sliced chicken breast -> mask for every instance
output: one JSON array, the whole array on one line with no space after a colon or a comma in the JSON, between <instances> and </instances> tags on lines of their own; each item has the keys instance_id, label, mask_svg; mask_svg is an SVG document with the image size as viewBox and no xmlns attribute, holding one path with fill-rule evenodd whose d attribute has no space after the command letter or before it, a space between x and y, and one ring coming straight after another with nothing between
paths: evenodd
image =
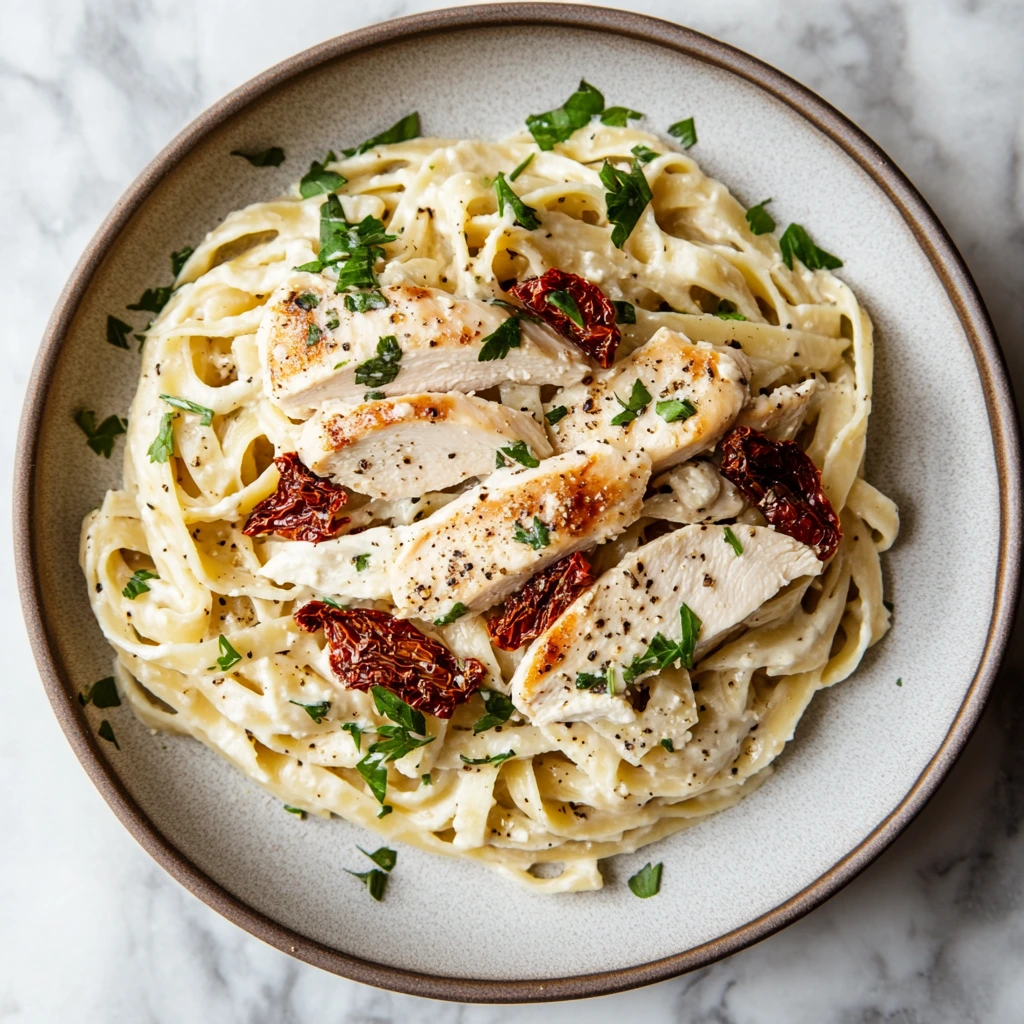
<instances>
[{"instance_id":1,"label":"sliced chicken breast","mask_svg":"<svg viewBox=\"0 0 1024 1024\"><path fill-rule=\"evenodd\" d=\"M276 550L260 570L260 574L279 584L291 584L309 587L324 595L353 599L391 599L388 567L394 556L397 544L396 532L389 527L375 527L316 544L299 541L282 541L275 544Z\"/></svg>"},{"instance_id":2,"label":"sliced chicken breast","mask_svg":"<svg viewBox=\"0 0 1024 1024\"><path fill-rule=\"evenodd\" d=\"M694 657L700 658L718 639L749 617L780 589L801 576L820 574L822 566L812 548L770 528L735 524L731 529L743 548L738 556L719 526L689 525L642 546L598 578L527 651L511 682L513 702L536 726L561 721L607 721L624 724L634 721L636 712L621 694L626 687L623 670L647 650L656 633L675 643L682 639L680 608L685 603L701 621ZM582 690L577 684L611 672L617 694L610 695L604 682ZM634 683L650 674L650 670L633 676Z\"/></svg>"},{"instance_id":3,"label":"sliced chicken breast","mask_svg":"<svg viewBox=\"0 0 1024 1024\"><path fill-rule=\"evenodd\" d=\"M392 499L422 495L425 491L447 488L470 477L489 474L495 469L497 452L521 442L529 447L523 458L545 458L553 452L544 431L531 415L473 396L456 393L427 393L353 404L329 402L305 424L298 449L303 462L318 475L330 476L356 491L377 498Z\"/></svg>"},{"instance_id":4,"label":"sliced chicken breast","mask_svg":"<svg viewBox=\"0 0 1024 1024\"><path fill-rule=\"evenodd\" d=\"M792 440L803 424L809 404L817 389L817 379L811 378L795 386L784 385L774 389L769 394L755 396L741 412L737 420L738 424L748 426L767 435L774 440Z\"/></svg>"},{"instance_id":5,"label":"sliced chicken breast","mask_svg":"<svg viewBox=\"0 0 1024 1024\"><path fill-rule=\"evenodd\" d=\"M648 342L622 362L558 393L548 404L548 411L563 407L568 411L550 428L556 450L565 451L585 441L603 441L647 453L656 473L713 447L735 420L748 397L748 364L741 352L713 348L705 343L695 344L667 328L660 328ZM641 409L634 404L635 419L623 406L633 399L635 382L639 381L651 397Z\"/></svg>"},{"instance_id":6,"label":"sliced chicken breast","mask_svg":"<svg viewBox=\"0 0 1024 1024\"><path fill-rule=\"evenodd\" d=\"M688 524L721 521L739 516L746 507L746 502L732 483L722 476L715 465L710 462L698 459L684 463L650 481L653 495L644 502L643 516Z\"/></svg>"},{"instance_id":7,"label":"sliced chicken breast","mask_svg":"<svg viewBox=\"0 0 1024 1024\"><path fill-rule=\"evenodd\" d=\"M593 443L548 459L537 468L496 470L487 480L416 525L401 528L401 548L391 567L391 590L400 615L430 619L445 616L458 604L471 611L481 611L497 603L546 566L578 550L591 547L619 534L638 517L651 466L644 454Z\"/></svg>"},{"instance_id":8,"label":"sliced chicken breast","mask_svg":"<svg viewBox=\"0 0 1024 1024\"><path fill-rule=\"evenodd\" d=\"M480 362L481 341L508 320L509 312L494 303L457 298L442 290L403 286L380 288L389 305L357 313L346 309L343 294L336 294L331 283L320 275L299 274L280 287L270 299L257 336L267 395L291 417L306 416L327 400L359 401L371 390L385 395L481 390L508 381L538 384L568 384L579 380L592 369L585 357L543 323L520 321L520 345L502 358ZM377 345L387 336L395 340L383 353Z\"/></svg>"}]
</instances>

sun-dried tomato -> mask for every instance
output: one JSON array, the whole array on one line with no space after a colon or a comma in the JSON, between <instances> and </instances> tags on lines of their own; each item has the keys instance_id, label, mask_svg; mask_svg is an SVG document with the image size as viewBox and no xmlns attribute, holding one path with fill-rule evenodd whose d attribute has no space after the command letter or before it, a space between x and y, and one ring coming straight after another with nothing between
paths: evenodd
<instances>
[{"instance_id":1,"label":"sun-dried tomato","mask_svg":"<svg viewBox=\"0 0 1024 1024\"><path fill-rule=\"evenodd\" d=\"M615 308L612 303L597 286L577 275L551 268L540 277L528 279L507 290L529 310L538 316L605 368L612 366L621 337L616 322ZM583 326L578 325L568 314L546 300L555 292L565 292L570 296L579 312Z\"/></svg>"},{"instance_id":2,"label":"sun-dried tomato","mask_svg":"<svg viewBox=\"0 0 1024 1024\"><path fill-rule=\"evenodd\" d=\"M776 441L749 427L741 426L732 430L721 443L722 460L721 471L749 501L757 505L769 523L780 531L812 547L823 562L835 553L842 536L839 518L822 490L820 472L811 459L795 442Z\"/></svg>"},{"instance_id":3,"label":"sun-dried tomato","mask_svg":"<svg viewBox=\"0 0 1024 1024\"><path fill-rule=\"evenodd\" d=\"M328 640L331 668L345 687L365 691L376 685L386 688L412 707L446 719L479 688L487 673L483 664L475 658L458 659L443 645L420 632L411 622L374 609L336 608L323 602L311 601L295 612L295 621L304 631L315 632L322 627Z\"/></svg>"},{"instance_id":4,"label":"sun-dried tomato","mask_svg":"<svg viewBox=\"0 0 1024 1024\"><path fill-rule=\"evenodd\" d=\"M582 553L577 552L557 562L530 579L522 588L507 599L501 615L487 622L490 640L501 649L509 651L515 650L540 636L593 581L590 563Z\"/></svg>"},{"instance_id":5,"label":"sun-dried tomato","mask_svg":"<svg viewBox=\"0 0 1024 1024\"><path fill-rule=\"evenodd\" d=\"M350 519L337 515L348 499L342 487L312 473L301 461L295 451L274 459L280 475L276 492L257 504L248 518L243 531L248 537L270 532L292 540L310 541L316 543L334 536Z\"/></svg>"}]
</instances>

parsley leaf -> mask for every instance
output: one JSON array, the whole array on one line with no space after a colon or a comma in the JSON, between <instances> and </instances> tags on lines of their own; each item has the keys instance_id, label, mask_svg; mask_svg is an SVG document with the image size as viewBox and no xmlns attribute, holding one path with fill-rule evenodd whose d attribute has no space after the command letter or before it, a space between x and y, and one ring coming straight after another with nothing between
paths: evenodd
<instances>
[{"instance_id":1,"label":"parsley leaf","mask_svg":"<svg viewBox=\"0 0 1024 1024\"><path fill-rule=\"evenodd\" d=\"M379 745L375 743L370 747L370 752L357 763L356 768L379 804L383 804L386 794L387 782L386 755L383 751L374 749Z\"/></svg>"},{"instance_id":2,"label":"parsley leaf","mask_svg":"<svg viewBox=\"0 0 1024 1024\"><path fill-rule=\"evenodd\" d=\"M375 387L379 387L393 382L398 375L403 352L395 335L380 337L377 346L377 356L358 365L355 370L355 383Z\"/></svg>"},{"instance_id":3,"label":"parsley leaf","mask_svg":"<svg viewBox=\"0 0 1024 1024\"><path fill-rule=\"evenodd\" d=\"M392 871L397 862L397 852L387 847L382 847L372 853L365 850L360 847L356 847L368 857L380 868L387 872Z\"/></svg>"},{"instance_id":4,"label":"parsley leaf","mask_svg":"<svg viewBox=\"0 0 1024 1024\"><path fill-rule=\"evenodd\" d=\"M567 415L569 410L564 406L558 406L545 413L545 418L549 424L554 425Z\"/></svg>"},{"instance_id":5,"label":"parsley leaf","mask_svg":"<svg viewBox=\"0 0 1024 1024\"><path fill-rule=\"evenodd\" d=\"M383 687L373 686L371 691L377 711L398 724L391 726L380 726L377 731L384 739L374 743L369 749L368 754L355 766L379 803L383 805L387 786L387 762L398 759L415 749L434 741L435 737L426 735L425 719L421 712L412 708L399 698ZM424 738L411 737L410 732L416 733ZM386 812L382 805L381 817Z\"/></svg>"},{"instance_id":6,"label":"parsley leaf","mask_svg":"<svg viewBox=\"0 0 1024 1024\"><path fill-rule=\"evenodd\" d=\"M574 324L582 329L585 327L582 315L575 300L569 292L562 290L557 290L549 293L545 297L545 301L566 315Z\"/></svg>"},{"instance_id":7,"label":"parsley leaf","mask_svg":"<svg viewBox=\"0 0 1024 1024\"><path fill-rule=\"evenodd\" d=\"M515 181L524 171L535 157L536 153L530 153L509 175L509 181Z\"/></svg>"},{"instance_id":8,"label":"parsley leaf","mask_svg":"<svg viewBox=\"0 0 1024 1024\"><path fill-rule=\"evenodd\" d=\"M230 155L234 155L242 157L255 167L278 167L285 161L285 153L281 147L273 146L261 151L250 153L246 153L238 150L232 151Z\"/></svg>"},{"instance_id":9,"label":"parsley leaf","mask_svg":"<svg viewBox=\"0 0 1024 1024\"><path fill-rule=\"evenodd\" d=\"M346 606L338 602L335 598L328 596L322 596L321 600L330 606L340 610L345 608Z\"/></svg>"},{"instance_id":10,"label":"parsley leaf","mask_svg":"<svg viewBox=\"0 0 1024 1024\"><path fill-rule=\"evenodd\" d=\"M180 250L171 253L171 262L172 272L175 278L179 276L184 266L195 250L190 246L186 245Z\"/></svg>"},{"instance_id":11,"label":"parsley leaf","mask_svg":"<svg viewBox=\"0 0 1024 1024\"><path fill-rule=\"evenodd\" d=\"M540 464L539 460L532 455L526 442L517 439L512 445L498 449L501 453L509 459L513 460L528 468L537 468Z\"/></svg>"},{"instance_id":12,"label":"parsley leaf","mask_svg":"<svg viewBox=\"0 0 1024 1024\"><path fill-rule=\"evenodd\" d=\"M431 773L424 773L421 777L421 785L432 785Z\"/></svg>"},{"instance_id":13,"label":"parsley leaf","mask_svg":"<svg viewBox=\"0 0 1024 1024\"><path fill-rule=\"evenodd\" d=\"M107 318L106 335L106 341L115 347L127 350L129 346L127 339L127 335L133 331L132 326L109 314Z\"/></svg>"},{"instance_id":14,"label":"parsley leaf","mask_svg":"<svg viewBox=\"0 0 1024 1024\"><path fill-rule=\"evenodd\" d=\"M499 172L494 181L494 187L497 198L499 216L504 216L506 203L511 208L514 216L514 224L518 225L527 230L534 230L540 226L540 221L536 215L536 210L523 202L507 182L503 173Z\"/></svg>"},{"instance_id":15,"label":"parsley leaf","mask_svg":"<svg viewBox=\"0 0 1024 1024\"><path fill-rule=\"evenodd\" d=\"M679 139L680 143L684 149L689 149L698 141L693 116L679 121L671 125L668 129L668 134Z\"/></svg>"},{"instance_id":16,"label":"parsley leaf","mask_svg":"<svg viewBox=\"0 0 1024 1024\"><path fill-rule=\"evenodd\" d=\"M296 816L301 820L304 820L306 816L306 812L302 809L288 804L284 804L283 807L287 812Z\"/></svg>"},{"instance_id":17,"label":"parsley leaf","mask_svg":"<svg viewBox=\"0 0 1024 1024\"><path fill-rule=\"evenodd\" d=\"M663 865L661 862L653 866L649 863L628 879L628 885L633 894L640 898L648 898L657 894L660 889Z\"/></svg>"},{"instance_id":18,"label":"parsley leaf","mask_svg":"<svg viewBox=\"0 0 1024 1024\"><path fill-rule=\"evenodd\" d=\"M730 320L747 321L746 317L737 311L735 304L727 300L720 300L716 309L714 315L721 319Z\"/></svg>"},{"instance_id":19,"label":"parsley leaf","mask_svg":"<svg viewBox=\"0 0 1024 1024\"><path fill-rule=\"evenodd\" d=\"M224 635L220 635L218 639L218 646L222 656L217 658L217 665L222 671L226 671L242 660L242 656L235 649L230 642Z\"/></svg>"},{"instance_id":20,"label":"parsley leaf","mask_svg":"<svg viewBox=\"0 0 1024 1024\"><path fill-rule=\"evenodd\" d=\"M680 608L681 628L681 639L679 645L681 667L688 670L694 667L694 653L702 623L695 613L684 603Z\"/></svg>"},{"instance_id":21,"label":"parsley leaf","mask_svg":"<svg viewBox=\"0 0 1024 1024\"><path fill-rule=\"evenodd\" d=\"M173 422L178 414L169 412L162 415L158 434L148 449L147 453L151 462L160 463L166 463L173 454L174 448Z\"/></svg>"},{"instance_id":22,"label":"parsley leaf","mask_svg":"<svg viewBox=\"0 0 1024 1024\"><path fill-rule=\"evenodd\" d=\"M637 378L634 382L629 402L625 402L616 395L616 399L623 411L614 416L611 421L612 425L624 425L630 423L645 411L652 398L651 395L641 381Z\"/></svg>"},{"instance_id":23,"label":"parsley leaf","mask_svg":"<svg viewBox=\"0 0 1024 1024\"><path fill-rule=\"evenodd\" d=\"M769 198L746 210L745 218L753 235L760 235L770 233L775 229L776 225L774 220L765 208L773 200Z\"/></svg>"},{"instance_id":24,"label":"parsley leaf","mask_svg":"<svg viewBox=\"0 0 1024 1024\"><path fill-rule=\"evenodd\" d=\"M899 677L896 682L896 685L901 688L903 684L902 677Z\"/></svg>"},{"instance_id":25,"label":"parsley leaf","mask_svg":"<svg viewBox=\"0 0 1024 1024\"><path fill-rule=\"evenodd\" d=\"M585 689L590 690L603 687L609 696L615 696L616 690L615 667L609 664L603 673L593 673L581 672L577 674L575 685L577 689Z\"/></svg>"},{"instance_id":26,"label":"parsley leaf","mask_svg":"<svg viewBox=\"0 0 1024 1024\"><path fill-rule=\"evenodd\" d=\"M642 144L638 144L631 149L632 154L640 164L647 164L662 154L657 152Z\"/></svg>"},{"instance_id":27,"label":"parsley leaf","mask_svg":"<svg viewBox=\"0 0 1024 1024\"><path fill-rule=\"evenodd\" d=\"M500 691L483 689L479 693L485 704L485 714L474 724L473 731L475 735L489 730L507 722L515 709L512 700Z\"/></svg>"},{"instance_id":28,"label":"parsley leaf","mask_svg":"<svg viewBox=\"0 0 1024 1024\"><path fill-rule=\"evenodd\" d=\"M191 401L177 396L162 394L159 397L168 404L178 409L196 414L201 417L201 425L206 426L211 426L214 415L214 411Z\"/></svg>"},{"instance_id":29,"label":"parsley leaf","mask_svg":"<svg viewBox=\"0 0 1024 1024\"><path fill-rule=\"evenodd\" d=\"M432 621L435 626L444 626L452 623L467 613L468 609L460 602L456 602L448 612Z\"/></svg>"},{"instance_id":30,"label":"parsley leaf","mask_svg":"<svg viewBox=\"0 0 1024 1024\"><path fill-rule=\"evenodd\" d=\"M410 140L419 137L421 129L418 111L414 112L402 118L388 129L366 140L358 146L343 151L346 157L350 157L364 153L378 145L392 144Z\"/></svg>"},{"instance_id":31,"label":"parsley leaf","mask_svg":"<svg viewBox=\"0 0 1024 1024\"><path fill-rule=\"evenodd\" d=\"M693 403L688 399L673 399L656 402L656 413L669 423L684 420L694 415L697 410Z\"/></svg>"},{"instance_id":32,"label":"parsley leaf","mask_svg":"<svg viewBox=\"0 0 1024 1024\"><path fill-rule=\"evenodd\" d=\"M480 758L469 758L464 755L460 755L461 760L468 765L483 765L488 764L499 765L516 755L515 751L511 749L503 753L491 755Z\"/></svg>"},{"instance_id":33,"label":"parsley leaf","mask_svg":"<svg viewBox=\"0 0 1024 1024\"><path fill-rule=\"evenodd\" d=\"M744 550L742 544L730 527L726 526L724 529L724 539L732 548L737 557L741 556Z\"/></svg>"},{"instance_id":34,"label":"parsley leaf","mask_svg":"<svg viewBox=\"0 0 1024 1024\"><path fill-rule=\"evenodd\" d=\"M525 530L519 520L515 520L513 538L517 542L528 544L536 551L550 544L549 529L536 514L533 518L533 530Z\"/></svg>"},{"instance_id":35,"label":"parsley leaf","mask_svg":"<svg viewBox=\"0 0 1024 1024\"><path fill-rule=\"evenodd\" d=\"M380 286L374 268L377 260L384 255L384 250L376 246L356 246L339 270L336 292L343 292L350 289L375 289Z\"/></svg>"},{"instance_id":36,"label":"parsley leaf","mask_svg":"<svg viewBox=\"0 0 1024 1024\"><path fill-rule=\"evenodd\" d=\"M371 553L362 553L354 556L351 560L358 572L364 571L368 568L371 556Z\"/></svg>"},{"instance_id":37,"label":"parsley leaf","mask_svg":"<svg viewBox=\"0 0 1024 1024\"><path fill-rule=\"evenodd\" d=\"M369 391L364 394L363 399L365 401L370 401L383 400L386 396L383 392L377 391Z\"/></svg>"},{"instance_id":38,"label":"parsley leaf","mask_svg":"<svg viewBox=\"0 0 1024 1024\"><path fill-rule=\"evenodd\" d=\"M127 421L117 416L110 416L97 426L95 414L92 410L80 410L74 417L76 423L85 434L88 446L96 453L108 459L112 453L115 438L119 435L125 433L127 428Z\"/></svg>"},{"instance_id":39,"label":"parsley leaf","mask_svg":"<svg viewBox=\"0 0 1024 1024\"><path fill-rule=\"evenodd\" d=\"M330 709L331 705L329 701L307 704L289 699L289 703L301 707L307 712L309 716L316 724L320 724Z\"/></svg>"},{"instance_id":40,"label":"parsley leaf","mask_svg":"<svg viewBox=\"0 0 1024 1024\"><path fill-rule=\"evenodd\" d=\"M634 305L628 302L623 301L613 300L612 304L615 310L615 317L616 323L623 324L636 324L636 313Z\"/></svg>"},{"instance_id":41,"label":"parsley leaf","mask_svg":"<svg viewBox=\"0 0 1024 1024\"><path fill-rule=\"evenodd\" d=\"M496 330L482 339L482 345L478 357L478 361L491 361L506 358L511 348L520 348L521 339L520 320L518 314L513 314L506 319Z\"/></svg>"},{"instance_id":42,"label":"parsley leaf","mask_svg":"<svg viewBox=\"0 0 1024 1024\"><path fill-rule=\"evenodd\" d=\"M348 722L341 725L342 730L350 733L357 750L361 752L361 737L363 731L357 723L352 722Z\"/></svg>"},{"instance_id":43,"label":"parsley leaf","mask_svg":"<svg viewBox=\"0 0 1024 1024\"><path fill-rule=\"evenodd\" d=\"M116 749L120 749L119 745L109 721L105 719L100 722L98 729L98 735L102 738L114 745Z\"/></svg>"},{"instance_id":44,"label":"parsley leaf","mask_svg":"<svg viewBox=\"0 0 1024 1024\"><path fill-rule=\"evenodd\" d=\"M364 313L371 310L386 308L389 304L388 300L379 290L344 295L344 307L350 312ZM334 324L328 323L328 327L333 329L339 325L336 319Z\"/></svg>"},{"instance_id":45,"label":"parsley leaf","mask_svg":"<svg viewBox=\"0 0 1024 1024\"><path fill-rule=\"evenodd\" d=\"M139 595L150 591L150 587L146 584L146 580L159 579L158 574L149 570L143 569L135 571L122 591L122 595L127 599L131 600L135 600Z\"/></svg>"},{"instance_id":46,"label":"parsley leaf","mask_svg":"<svg viewBox=\"0 0 1024 1024\"><path fill-rule=\"evenodd\" d=\"M834 269L844 266L841 260L815 245L806 231L801 225L793 223L788 226L779 241L782 257L787 267L792 270L794 257L804 264L809 270Z\"/></svg>"},{"instance_id":47,"label":"parsley leaf","mask_svg":"<svg viewBox=\"0 0 1024 1024\"><path fill-rule=\"evenodd\" d=\"M664 738L660 741L660 745L667 751L671 753L675 751L673 739L669 738Z\"/></svg>"},{"instance_id":48,"label":"parsley leaf","mask_svg":"<svg viewBox=\"0 0 1024 1024\"><path fill-rule=\"evenodd\" d=\"M681 639L678 643L667 639L661 632L656 633L650 642L646 652L636 655L623 671L623 678L627 685L650 670L663 670L678 661L684 669L693 669L693 656L701 624L700 618L684 603L680 609L681 631Z\"/></svg>"},{"instance_id":49,"label":"parsley leaf","mask_svg":"<svg viewBox=\"0 0 1024 1024\"><path fill-rule=\"evenodd\" d=\"M162 310L169 300L173 291L173 286L161 286L153 289L145 289L142 296L136 303L128 304L125 308L135 311L146 311L158 313Z\"/></svg>"},{"instance_id":50,"label":"parsley leaf","mask_svg":"<svg viewBox=\"0 0 1024 1024\"><path fill-rule=\"evenodd\" d=\"M606 108L602 113L600 119L603 124L610 126L627 127L627 120L635 120L643 118L644 114L623 106L614 106Z\"/></svg>"},{"instance_id":51,"label":"parsley leaf","mask_svg":"<svg viewBox=\"0 0 1024 1024\"><path fill-rule=\"evenodd\" d=\"M364 873L343 869L348 873L358 878L365 883L371 897L378 902L382 901L386 890L388 875L384 872L376 868Z\"/></svg>"},{"instance_id":52,"label":"parsley leaf","mask_svg":"<svg viewBox=\"0 0 1024 1024\"><path fill-rule=\"evenodd\" d=\"M593 116L604 111L604 98L602 93L582 79L579 87L565 102L561 107L541 114L531 115L526 118L526 125L541 150L551 150L556 143L564 142L577 130L588 124Z\"/></svg>"},{"instance_id":53,"label":"parsley leaf","mask_svg":"<svg viewBox=\"0 0 1024 1024\"><path fill-rule=\"evenodd\" d=\"M322 336L322 331L316 324L310 323L308 326L306 342L307 347L311 347L319 342Z\"/></svg>"},{"instance_id":54,"label":"parsley leaf","mask_svg":"<svg viewBox=\"0 0 1024 1024\"><path fill-rule=\"evenodd\" d=\"M322 163L317 161L312 162L308 171L302 178L300 182L300 193L303 198L308 198L323 193L332 192L345 184L348 180L338 172L326 170L325 164L334 161L337 156L329 149Z\"/></svg>"},{"instance_id":55,"label":"parsley leaf","mask_svg":"<svg viewBox=\"0 0 1024 1024\"><path fill-rule=\"evenodd\" d=\"M83 694L79 694L79 702L83 707L91 703L94 707L102 709L119 706L121 702L116 687L115 680L113 676L103 678L95 683Z\"/></svg>"},{"instance_id":56,"label":"parsley leaf","mask_svg":"<svg viewBox=\"0 0 1024 1024\"><path fill-rule=\"evenodd\" d=\"M340 320L337 310L334 308L329 308L326 312L325 326L329 330L333 330L338 328L340 324ZM346 296L347 300L351 296Z\"/></svg>"},{"instance_id":57,"label":"parsley leaf","mask_svg":"<svg viewBox=\"0 0 1024 1024\"><path fill-rule=\"evenodd\" d=\"M611 237L614 245L621 249L652 197L652 193L639 161L634 159L630 173L615 168L606 160L600 172L600 178L608 190L605 196L608 220L614 225Z\"/></svg>"},{"instance_id":58,"label":"parsley leaf","mask_svg":"<svg viewBox=\"0 0 1024 1024\"><path fill-rule=\"evenodd\" d=\"M421 712L411 707L390 691L381 686L372 686L371 693L377 711L404 729L414 732L422 736L426 736L426 725L424 716Z\"/></svg>"},{"instance_id":59,"label":"parsley leaf","mask_svg":"<svg viewBox=\"0 0 1024 1024\"><path fill-rule=\"evenodd\" d=\"M295 300L295 304L301 309L305 311L309 311L318 307L320 300L314 293L307 291L300 294Z\"/></svg>"}]
</instances>

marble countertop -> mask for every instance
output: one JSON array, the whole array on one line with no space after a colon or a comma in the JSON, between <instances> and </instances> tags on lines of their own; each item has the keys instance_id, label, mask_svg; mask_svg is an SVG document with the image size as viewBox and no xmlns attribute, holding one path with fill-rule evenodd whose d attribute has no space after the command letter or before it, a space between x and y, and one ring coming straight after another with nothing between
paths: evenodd
<instances>
[{"instance_id":1,"label":"marble countertop","mask_svg":"<svg viewBox=\"0 0 1024 1024\"><path fill-rule=\"evenodd\" d=\"M331 1021L347 1024L619 1021L627 1016L651 1024L904 1024L1024 1020L1024 743L1024 691L1018 686L1024 643L1015 642L990 706L961 760L930 805L882 858L830 902L773 938L705 970L640 991L574 1004L505 1008L447 1005L381 992L322 973L260 943L197 901L150 860L106 807L73 756L49 709L24 636L8 542L0 548L0 626L8 678L4 691L5 741L0 746L0 1022ZM435 5L406 0L297 6L287 17L274 0L41 0L5 5L0 47L0 303L7 326L0 339L8 370L0 378L3 461L10 467L23 392L46 319L75 260L118 195L166 141L209 104L265 67L332 34ZM746 49L818 91L871 134L921 189L967 258L991 311L1020 393L1024 393L1024 2L1013 0L640 0L629 7L683 22ZM0 509L9 535L10 479L4 473Z\"/></svg>"}]
</instances>

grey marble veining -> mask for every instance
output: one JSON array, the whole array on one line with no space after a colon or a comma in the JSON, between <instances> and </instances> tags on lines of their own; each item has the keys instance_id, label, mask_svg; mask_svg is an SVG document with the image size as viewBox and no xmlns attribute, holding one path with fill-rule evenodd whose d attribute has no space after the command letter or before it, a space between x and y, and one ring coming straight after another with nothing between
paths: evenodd
<instances>
[{"instance_id":1,"label":"grey marble veining","mask_svg":"<svg viewBox=\"0 0 1024 1024\"><path fill-rule=\"evenodd\" d=\"M648 989L579 1004L503 1008L444 1005L376 991L323 974L267 947L217 916L162 873L112 816L75 761L46 704L21 626L8 543L0 547L0 591L6 671L2 708L9 726L0 750L0 1021L274 1022L510 1024L537 1020L602 1024L630 1016L654 1024L904 1024L1024 1021L1024 844L1019 833L1024 811L1024 697L1019 686L1024 649L1015 643L990 707L957 767L923 814L879 861L835 898L784 932L718 965ZM216 0L50 0L4 4L0 50L0 302L7 373L0 375L3 461L11 466L16 422L38 338L66 276L101 219L129 181L178 129L220 95L279 59L340 31L431 6L415 2L356 3L348 0L308 8L251 0L245 6ZM1007 0L773 0L648 0L630 7L681 21L746 49L804 81L863 126L910 176L943 220L979 281L1019 387L1024 386L1024 60L1024 4ZM5 473L1 505L7 530L10 481ZM951 381L951 422L955 422L955 382Z\"/></svg>"}]
</instances>

